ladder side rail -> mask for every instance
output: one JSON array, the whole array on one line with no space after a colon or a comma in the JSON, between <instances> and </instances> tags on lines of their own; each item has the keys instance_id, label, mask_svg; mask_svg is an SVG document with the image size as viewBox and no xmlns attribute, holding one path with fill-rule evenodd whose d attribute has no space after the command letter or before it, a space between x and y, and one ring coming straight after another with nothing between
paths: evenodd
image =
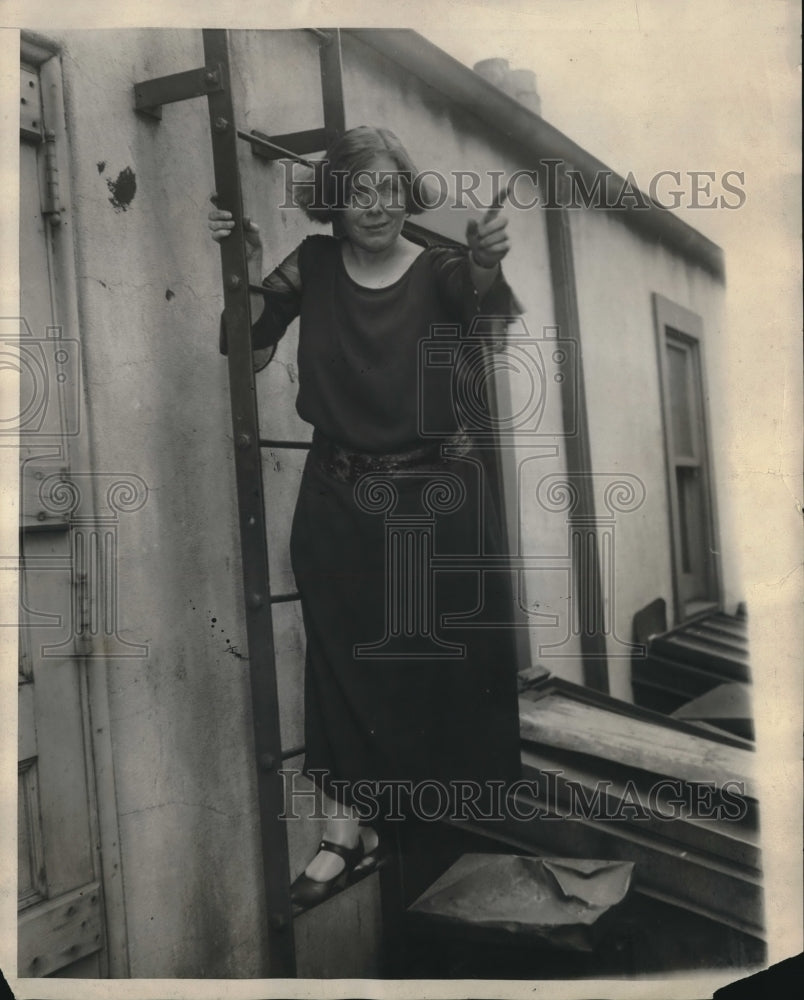
<instances>
[{"instance_id":1,"label":"ladder side rail","mask_svg":"<svg viewBox=\"0 0 804 1000\"><path fill-rule=\"evenodd\" d=\"M220 66L221 89L208 95L216 193L221 207L233 213L236 238L223 241L220 247L223 278L225 315L228 334L228 363L249 662L265 893L267 907L269 976L295 977L296 967L290 888L289 855L286 826L279 818L284 809L284 786L279 770L282 754L269 572L259 424L252 354L249 285L243 224L243 209L227 37L225 30L204 29L203 40L206 66Z\"/></svg>"}]
</instances>

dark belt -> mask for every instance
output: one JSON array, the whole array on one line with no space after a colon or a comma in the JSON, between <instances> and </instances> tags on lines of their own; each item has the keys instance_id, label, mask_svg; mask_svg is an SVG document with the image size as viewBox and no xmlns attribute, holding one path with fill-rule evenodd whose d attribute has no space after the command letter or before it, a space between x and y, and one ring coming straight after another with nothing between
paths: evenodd
<instances>
[{"instance_id":1,"label":"dark belt","mask_svg":"<svg viewBox=\"0 0 804 1000\"><path fill-rule=\"evenodd\" d=\"M354 482L367 473L392 473L412 469L438 468L451 458L468 453L472 446L471 438L464 432L404 451L387 454L380 454L356 452L343 447L316 430L313 435L311 453L319 468L333 478L342 482Z\"/></svg>"}]
</instances>

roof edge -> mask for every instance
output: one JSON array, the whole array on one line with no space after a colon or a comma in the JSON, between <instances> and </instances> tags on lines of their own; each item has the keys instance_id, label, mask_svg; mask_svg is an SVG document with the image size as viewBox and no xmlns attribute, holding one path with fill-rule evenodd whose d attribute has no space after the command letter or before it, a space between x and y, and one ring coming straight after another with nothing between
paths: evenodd
<instances>
[{"instance_id":1,"label":"roof edge","mask_svg":"<svg viewBox=\"0 0 804 1000\"><path fill-rule=\"evenodd\" d=\"M343 30L419 78L468 112L482 119L484 123L541 160L552 159L563 161L577 170L590 191L597 176L607 176L607 184L621 192L628 182L552 125L412 29L383 29L351 28ZM639 191L647 207L624 206L617 209L605 203L599 207L644 236L679 253L697 264L721 281L726 281L723 249L693 227Z\"/></svg>"}]
</instances>

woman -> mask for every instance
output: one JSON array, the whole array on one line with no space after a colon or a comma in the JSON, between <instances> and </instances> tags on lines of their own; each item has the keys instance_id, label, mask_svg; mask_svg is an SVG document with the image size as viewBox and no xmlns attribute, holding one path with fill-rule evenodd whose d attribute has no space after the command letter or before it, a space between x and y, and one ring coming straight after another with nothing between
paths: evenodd
<instances>
[{"instance_id":1,"label":"woman","mask_svg":"<svg viewBox=\"0 0 804 1000\"><path fill-rule=\"evenodd\" d=\"M503 552L499 525L481 467L439 370L420 363L420 343L430 337L434 326L467 326L478 313L509 314L518 310L499 266L510 248L500 204L466 229L469 250L415 245L401 235L406 216L423 211L423 194L409 156L390 130L363 126L344 133L317 166L304 208L311 220L333 223L334 236L310 236L263 281L266 292L252 303L254 350L274 346L292 319L300 315L297 411L314 426L313 444L305 465L291 533L291 559L301 599L306 635L305 700L305 772L334 802L319 851L292 887L293 902L302 907L324 898L373 849L374 830L359 831L360 809L373 802L372 819L389 817L388 809L422 813L425 799L410 800L411 787L436 791L476 784L482 801L488 782L508 783L520 776L514 651L510 633L492 624L509 618L507 584L500 573L481 580L475 570L431 573L426 558L405 558L388 543L395 525L403 524L436 557ZM250 281L256 285L262 274L262 246L257 225L246 223ZM235 226L230 213L217 209L208 216L213 239L224 240ZM489 626L478 628L445 623L445 615L469 617L482 604ZM388 616L415 614L404 628Z\"/></svg>"}]
</instances>

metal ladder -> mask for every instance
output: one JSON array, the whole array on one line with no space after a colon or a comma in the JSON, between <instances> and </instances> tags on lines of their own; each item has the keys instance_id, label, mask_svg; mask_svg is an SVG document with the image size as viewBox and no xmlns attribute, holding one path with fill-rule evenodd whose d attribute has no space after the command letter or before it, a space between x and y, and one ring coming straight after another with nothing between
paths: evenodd
<instances>
[{"instance_id":1,"label":"metal ladder","mask_svg":"<svg viewBox=\"0 0 804 1000\"><path fill-rule=\"evenodd\" d=\"M286 827L279 817L284 808L284 785L279 770L281 762L300 753L303 747L281 748L275 653L271 605L299 599L298 593L271 595L270 585L261 454L263 448L309 448L308 442L267 440L260 437L251 344L250 291L261 292L263 287L249 285L243 224L243 206L238 157L238 139L249 143L255 155L266 160L288 158L307 164L302 154L322 151L345 129L340 36L339 30L304 29L318 37L324 120L322 128L270 137L258 132L247 133L237 129L231 82L227 31L204 29L203 34L204 66L138 83L134 85L134 108L138 113L160 120L162 105L204 96L208 101L215 183L219 206L233 213L237 238L224 240L220 246L224 299L224 314L228 335L228 365L246 617L263 868L268 930L268 976L286 978L297 975L290 890L289 856Z\"/></svg>"}]
</instances>

